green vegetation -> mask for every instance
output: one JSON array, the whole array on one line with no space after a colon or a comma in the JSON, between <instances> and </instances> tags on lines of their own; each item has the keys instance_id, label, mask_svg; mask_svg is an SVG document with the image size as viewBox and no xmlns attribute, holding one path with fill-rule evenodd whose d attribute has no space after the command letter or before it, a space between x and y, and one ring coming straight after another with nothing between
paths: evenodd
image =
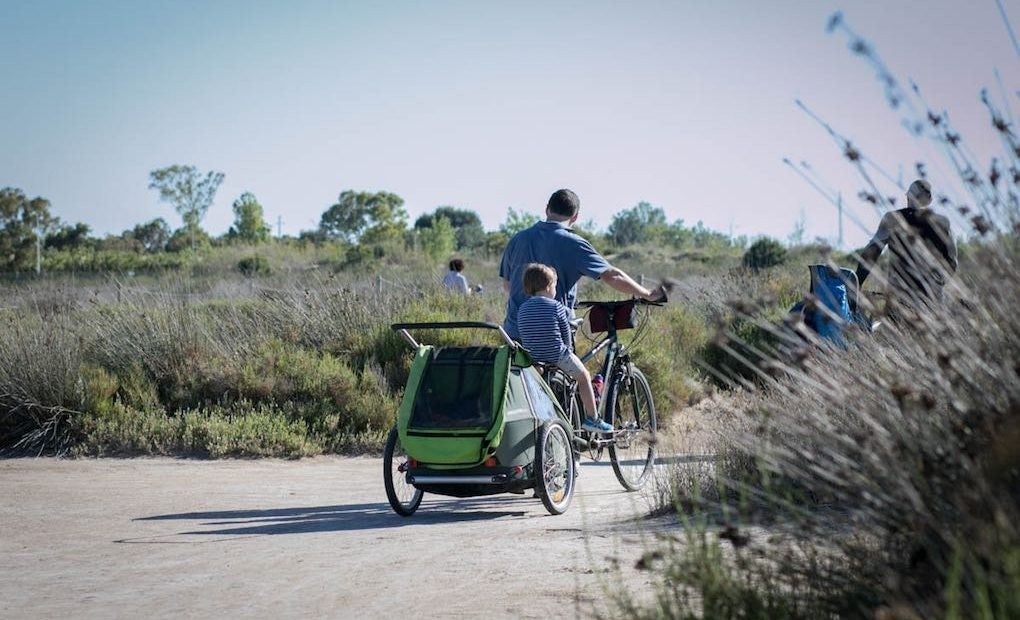
<instances>
[{"instance_id":1,"label":"green vegetation","mask_svg":"<svg viewBox=\"0 0 1020 620\"><path fill-rule=\"evenodd\" d=\"M47 250L43 261L50 275L35 279L14 279L4 286L7 306L0 314L7 328L0 332L0 444L6 450L94 455L113 454L290 455L377 450L395 414L409 363L409 348L388 326L396 321L503 320L504 300L496 274L498 258L480 246L465 253L472 281L483 284L485 293L468 296L451 295L437 284L447 261L422 244L422 235L449 231L445 214L398 243L281 240L247 246L231 234L193 252L106 250L97 245ZM635 345L636 354L652 381L663 414L698 399L703 391L695 361L706 352L712 301L649 312L653 337ZM671 271L686 264L642 244L613 258L615 263L641 274L640 256ZM442 331L422 336L439 343L464 344L480 337L474 332ZM734 266L739 259L735 248L713 259ZM590 296L606 297L610 292L599 284L588 283Z\"/></svg>"}]
</instances>

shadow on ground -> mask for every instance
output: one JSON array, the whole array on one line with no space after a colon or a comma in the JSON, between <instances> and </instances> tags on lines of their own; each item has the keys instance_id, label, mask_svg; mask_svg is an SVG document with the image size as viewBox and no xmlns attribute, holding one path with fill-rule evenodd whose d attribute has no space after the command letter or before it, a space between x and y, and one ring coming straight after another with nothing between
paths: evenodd
<instances>
[{"instance_id":1,"label":"shadow on ground","mask_svg":"<svg viewBox=\"0 0 1020 620\"><path fill-rule=\"evenodd\" d=\"M536 499L501 496L497 498L474 498L450 500L440 499L430 502L426 500L412 517L406 518L394 514L387 503L344 504L327 506L180 513L137 518L136 521L197 521L200 528L182 532L178 535L272 535L364 530L490 520L509 517L524 518L532 509L542 506Z\"/></svg>"}]
</instances>

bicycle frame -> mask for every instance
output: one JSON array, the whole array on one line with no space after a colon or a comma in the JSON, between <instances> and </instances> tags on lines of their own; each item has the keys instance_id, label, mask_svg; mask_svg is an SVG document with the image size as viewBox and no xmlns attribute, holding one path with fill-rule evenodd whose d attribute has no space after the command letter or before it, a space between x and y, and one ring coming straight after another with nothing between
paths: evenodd
<instances>
[{"instance_id":1,"label":"bicycle frame","mask_svg":"<svg viewBox=\"0 0 1020 620\"><path fill-rule=\"evenodd\" d=\"M628 357L624 346L619 340L617 328L610 319L606 332L586 353L577 355L584 365L604 352L605 356L600 366L601 373L605 379L606 392ZM566 399L561 404L569 416L569 403L577 396L577 384L574 378L567 376L569 388ZM593 437L587 441L598 448L614 444L616 440L612 437L606 438ZM604 416L607 405L607 400L605 392L597 405L597 413L600 418ZM616 303L614 302L578 302L579 306L589 306L601 303ZM582 437L582 431L578 428L574 428L574 437ZM653 303L649 305L659 305Z\"/></svg>"}]
</instances>

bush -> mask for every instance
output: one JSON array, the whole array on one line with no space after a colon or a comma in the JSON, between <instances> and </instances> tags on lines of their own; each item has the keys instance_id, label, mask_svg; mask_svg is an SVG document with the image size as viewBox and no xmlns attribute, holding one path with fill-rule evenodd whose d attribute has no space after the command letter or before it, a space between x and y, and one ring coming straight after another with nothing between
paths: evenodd
<instances>
[{"instance_id":1,"label":"bush","mask_svg":"<svg viewBox=\"0 0 1020 620\"><path fill-rule=\"evenodd\" d=\"M754 242L745 253L742 260L744 266L756 271L776 266L785 262L786 258L786 250L779 241L766 237L764 237Z\"/></svg>"},{"instance_id":2,"label":"bush","mask_svg":"<svg viewBox=\"0 0 1020 620\"><path fill-rule=\"evenodd\" d=\"M258 275L270 275L271 269L268 260L263 256L257 254L252 256L243 258L237 263L237 270L247 277L252 277Z\"/></svg>"}]
</instances>

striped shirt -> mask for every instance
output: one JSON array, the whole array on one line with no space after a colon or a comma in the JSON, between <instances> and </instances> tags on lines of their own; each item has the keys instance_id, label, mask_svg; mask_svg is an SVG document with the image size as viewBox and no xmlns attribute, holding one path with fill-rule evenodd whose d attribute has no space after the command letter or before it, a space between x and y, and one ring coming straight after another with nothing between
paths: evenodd
<instances>
[{"instance_id":1,"label":"striped shirt","mask_svg":"<svg viewBox=\"0 0 1020 620\"><path fill-rule=\"evenodd\" d=\"M547 363L557 363L571 352L570 345L571 341L569 319L570 313L564 305L551 298L536 295L526 299L518 310L517 323L521 342L534 360Z\"/></svg>"}]
</instances>

